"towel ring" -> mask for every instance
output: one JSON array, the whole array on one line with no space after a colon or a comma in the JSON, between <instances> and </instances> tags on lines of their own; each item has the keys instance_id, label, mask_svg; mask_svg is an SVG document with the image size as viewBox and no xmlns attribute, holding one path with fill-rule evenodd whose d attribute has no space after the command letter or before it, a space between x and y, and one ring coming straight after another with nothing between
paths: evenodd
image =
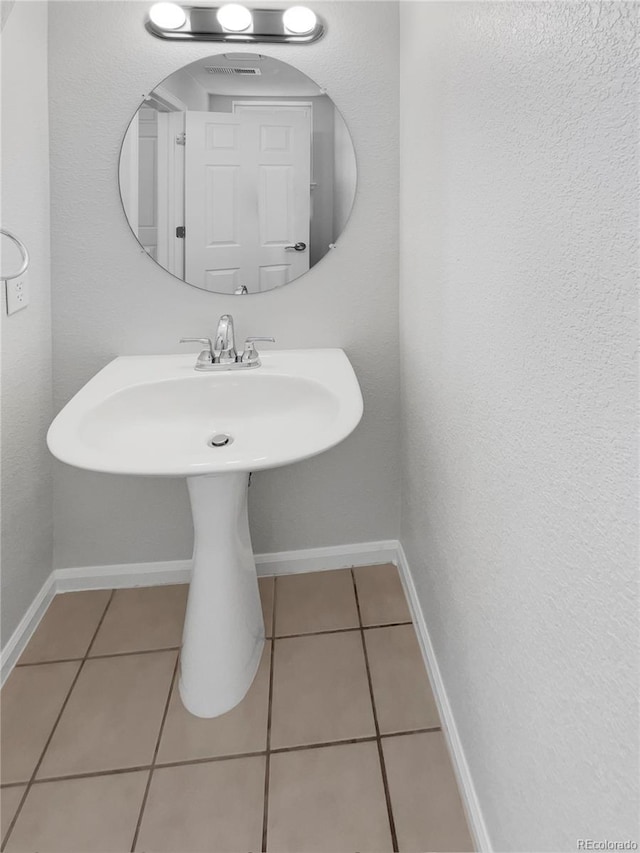
<instances>
[{"instance_id":1,"label":"towel ring","mask_svg":"<svg viewBox=\"0 0 640 853\"><path fill-rule=\"evenodd\" d=\"M30 260L28 250L24 244L16 235L5 229L0 228L0 234L3 234L14 242L18 249L22 258L22 263L19 269L16 273L7 276L0 273L0 279L9 280L17 278L23 275L28 268Z\"/></svg>"}]
</instances>

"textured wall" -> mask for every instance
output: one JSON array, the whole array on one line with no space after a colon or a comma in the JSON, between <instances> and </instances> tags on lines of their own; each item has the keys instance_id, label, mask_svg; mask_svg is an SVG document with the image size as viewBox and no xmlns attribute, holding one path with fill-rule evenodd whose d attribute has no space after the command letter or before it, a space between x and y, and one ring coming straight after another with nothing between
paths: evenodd
<instances>
[{"instance_id":1,"label":"textured wall","mask_svg":"<svg viewBox=\"0 0 640 853\"><path fill-rule=\"evenodd\" d=\"M637 469L634 418L637 389L633 358L637 331L635 281L638 218L637 105L633 68L638 58L637 6L623 3L406 3L401 3L401 343L403 459L402 536L490 834L498 851L575 850L577 837L638 840L636 489L631 477Z\"/></svg>"},{"instance_id":2,"label":"textured wall","mask_svg":"<svg viewBox=\"0 0 640 853\"><path fill-rule=\"evenodd\" d=\"M8 318L5 311L3 284L0 310L2 330L2 640L3 646L50 572L52 556L51 462L44 440L51 417L51 341L49 227L49 167L47 85L47 7L43 2L15 3L5 23L0 40L2 59L2 225L23 239L32 256L29 270L30 306ZM3 237L3 270L15 269L19 260Z\"/></svg>"},{"instance_id":3,"label":"textured wall","mask_svg":"<svg viewBox=\"0 0 640 853\"><path fill-rule=\"evenodd\" d=\"M54 291L54 395L58 410L100 367L119 354L179 352L178 337L210 335L220 314L233 311L239 335L272 334L280 348L338 346L346 349L359 377L365 400L365 417L354 435L334 450L307 462L255 476L251 489L252 536L257 552L337 544L397 536L399 512L397 338L397 8L396 4L350 2L318 3L330 29L324 39L313 46L260 47L261 52L292 63L327 88L351 129L358 159L359 190L354 212L337 248L306 276L283 289L245 298L210 294L178 282L143 255L131 235L120 206L117 184L118 151L124 130L141 97L169 73L194 59L225 50L206 43L186 45L155 40L142 27L148 3L54 2L50 11L50 39L53 287ZM192 535L186 488L182 481L130 479L84 473L60 465L55 468L55 562L59 567L189 557Z\"/></svg>"}]
</instances>

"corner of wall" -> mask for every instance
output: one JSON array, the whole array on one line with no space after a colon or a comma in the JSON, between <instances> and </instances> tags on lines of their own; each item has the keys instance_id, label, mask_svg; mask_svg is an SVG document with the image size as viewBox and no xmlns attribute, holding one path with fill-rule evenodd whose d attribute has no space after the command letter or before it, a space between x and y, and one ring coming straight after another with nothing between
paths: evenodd
<instances>
[{"instance_id":1,"label":"corner of wall","mask_svg":"<svg viewBox=\"0 0 640 853\"><path fill-rule=\"evenodd\" d=\"M5 642L37 594L52 568L52 535L51 464L45 439L52 412L50 268L50 223L47 40L48 7L45 2L15 3L0 35L2 50L2 224L19 235L29 249L31 261L28 273L30 300L29 307L9 317L5 314L3 293L2 325L2 638ZM3 265L15 262L9 251L4 251Z\"/></svg>"}]
</instances>

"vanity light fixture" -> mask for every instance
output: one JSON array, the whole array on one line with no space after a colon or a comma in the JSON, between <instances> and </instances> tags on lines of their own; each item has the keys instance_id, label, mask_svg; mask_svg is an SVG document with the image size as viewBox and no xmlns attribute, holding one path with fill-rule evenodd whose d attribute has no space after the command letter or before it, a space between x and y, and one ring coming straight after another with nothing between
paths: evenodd
<instances>
[{"instance_id":1,"label":"vanity light fixture","mask_svg":"<svg viewBox=\"0 0 640 853\"><path fill-rule=\"evenodd\" d=\"M315 28L317 21L317 15L310 9L303 6L295 6L286 10L283 14L283 22L286 30L291 33L298 35L306 34L310 32Z\"/></svg>"},{"instance_id":2,"label":"vanity light fixture","mask_svg":"<svg viewBox=\"0 0 640 853\"><path fill-rule=\"evenodd\" d=\"M251 11L244 6L234 3L229 3L219 8L216 15L218 22L223 29L233 33L242 32L248 30L254 20Z\"/></svg>"},{"instance_id":3,"label":"vanity light fixture","mask_svg":"<svg viewBox=\"0 0 640 853\"><path fill-rule=\"evenodd\" d=\"M154 25L160 28L170 30L176 30L185 24L187 17L183 8L176 3L166 2L159 2L152 6L149 12L149 18Z\"/></svg>"},{"instance_id":4,"label":"vanity light fixture","mask_svg":"<svg viewBox=\"0 0 640 853\"><path fill-rule=\"evenodd\" d=\"M324 35L325 29L323 22L311 9L301 6L293 6L286 10L264 9L250 9L238 3L230 3L217 7L182 6L176 3L162 2L152 6L149 12L146 27L151 34L159 38L174 40L213 41L243 43L285 43L302 44L314 42Z\"/></svg>"}]
</instances>

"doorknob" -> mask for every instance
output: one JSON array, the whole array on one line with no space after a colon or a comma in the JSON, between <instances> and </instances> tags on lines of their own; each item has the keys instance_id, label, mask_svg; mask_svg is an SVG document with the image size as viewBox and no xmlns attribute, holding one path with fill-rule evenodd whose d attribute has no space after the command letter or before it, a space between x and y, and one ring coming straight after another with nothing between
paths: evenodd
<instances>
[{"instance_id":1,"label":"doorknob","mask_svg":"<svg viewBox=\"0 0 640 853\"><path fill-rule=\"evenodd\" d=\"M298 242L294 245L284 247L286 251L293 251L300 252L305 251L307 247L306 243L302 242Z\"/></svg>"}]
</instances>

